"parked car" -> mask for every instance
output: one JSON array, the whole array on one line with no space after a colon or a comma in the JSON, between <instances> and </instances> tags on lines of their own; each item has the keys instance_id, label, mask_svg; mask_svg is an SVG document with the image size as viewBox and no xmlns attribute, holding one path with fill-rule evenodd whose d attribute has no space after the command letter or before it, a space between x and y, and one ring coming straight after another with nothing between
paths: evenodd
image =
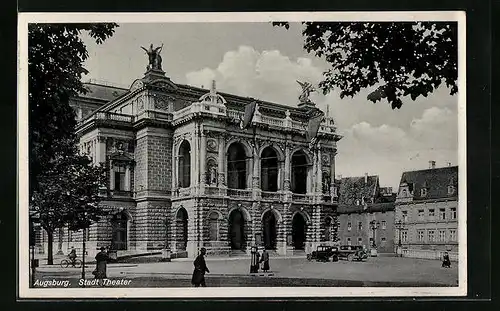
<instances>
[{"instance_id":1,"label":"parked car","mask_svg":"<svg viewBox=\"0 0 500 311\"><path fill-rule=\"evenodd\" d=\"M358 245L354 246L350 245L343 245L339 247L338 252L338 257L342 259L346 259L349 261L357 260L358 261L362 261L368 258L368 254L367 253L363 248L363 247Z\"/></svg>"},{"instance_id":2,"label":"parked car","mask_svg":"<svg viewBox=\"0 0 500 311\"><path fill-rule=\"evenodd\" d=\"M316 247L318 248L310 254L307 254L307 260L311 261L312 260L320 261L322 262L326 262L330 261L330 258L332 258L332 262L335 262L339 260L338 252L338 248L334 246L329 246L321 245Z\"/></svg>"}]
</instances>

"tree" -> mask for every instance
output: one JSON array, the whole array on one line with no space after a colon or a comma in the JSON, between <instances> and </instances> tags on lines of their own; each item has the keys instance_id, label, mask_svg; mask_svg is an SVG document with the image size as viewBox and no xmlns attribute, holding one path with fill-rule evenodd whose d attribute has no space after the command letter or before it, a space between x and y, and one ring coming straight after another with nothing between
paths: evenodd
<instances>
[{"instance_id":1,"label":"tree","mask_svg":"<svg viewBox=\"0 0 500 311\"><path fill-rule=\"evenodd\" d=\"M355 95L363 88L375 88L366 98L374 103L386 97L393 109L402 107L404 97L409 96L413 101L420 96L425 97L434 91L444 82L452 95L458 92L457 81L457 22L303 22L304 49L326 60L331 66L324 74L324 79L318 84L325 95L338 87L341 98ZM289 28L289 22L274 22L273 25Z\"/></svg>"},{"instance_id":2,"label":"tree","mask_svg":"<svg viewBox=\"0 0 500 311\"><path fill-rule=\"evenodd\" d=\"M90 209L89 220L98 218L96 185L102 181L97 177L102 169L91 166L90 160L78 155L75 114L69 103L70 98L87 92L81 81L82 74L88 73L82 65L89 55L80 35L85 30L99 44L112 35L117 24L101 23L99 24L30 24L28 28L29 120L29 134L30 208L37 212L42 226L49 235L49 248L48 263L52 265L52 242L54 230L68 224L74 227L83 225L74 219L82 208Z\"/></svg>"},{"instance_id":3,"label":"tree","mask_svg":"<svg viewBox=\"0 0 500 311\"><path fill-rule=\"evenodd\" d=\"M37 190L33 193L31 205L34 213L38 214L40 224L47 234L48 238L48 265L53 264L53 233L58 229L67 225L69 229L75 231L84 228L88 228L92 222L96 221L107 214L98 206L101 199L99 195L99 187L106 185L105 178L106 176L105 169L102 165L94 166L89 158L83 155L75 155L71 156L56 157L52 162L52 166L40 174Z\"/></svg>"},{"instance_id":4,"label":"tree","mask_svg":"<svg viewBox=\"0 0 500 311\"><path fill-rule=\"evenodd\" d=\"M69 98L87 92L81 81L82 74L86 74L87 70L83 66L84 61L88 58L88 52L80 36L81 32L85 31L100 44L114 33L114 28L119 25L108 23L98 23L96 24L29 24L28 31L29 112L29 145L30 195L38 186L38 177L46 168L57 153L73 152L73 147L76 143L75 128L76 124L74 111L69 105Z\"/></svg>"}]
</instances>

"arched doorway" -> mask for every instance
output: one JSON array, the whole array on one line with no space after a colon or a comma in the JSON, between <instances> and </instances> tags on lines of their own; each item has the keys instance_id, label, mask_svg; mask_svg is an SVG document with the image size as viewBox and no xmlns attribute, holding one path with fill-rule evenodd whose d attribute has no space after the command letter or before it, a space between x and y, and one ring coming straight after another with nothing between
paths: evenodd
<instances>
[{"instance_id":1,"label":"arched doorway","mask_svg":"<svg viewBox=\"0 0 500 311\"><path fill-rule=\"evenodd\" d=\"M112 233L111 250L127 250L128 226L128 218L126 213L123 211L115 214L111 219Z\"/></svg>"},{"instance_id":2,"label":"arched doorway","mask_svg":"<svg viewBox=\"0 0 500 311\"><path fill-rule=\"evenodd\" d=\"M295 152L292 156L292 168L291 192L299 194L307 194L307 184L309 164L307 156L304 151L300 150Z\"/></svg>"},{"instance_id":3,"label":"arched doorway","mask_svg":"<svg viewBox=\"0 0 500 311\"><path fill-rule=\"evenodd\" d=\"M242 144L234 142L230 145L228 150L227 157L227 180L228 188L237 189L246 189L247 169L247 162L245 150Z\"/></svg>"},{"instance_id":4,"label":"arched doorway","mask_svg":"<svg viewBox=\"0 0 500 311\"><path fill-rule=\"evenodd\" d=\"M273 212L271 211L267 211L263 216L262 222L263 230L263 235L264 247L267 249L275 249L276 247L277 231L277 220Z\"/></svg>"},{"instance_id":5,"label":"arched doorway","mask_svg":"<svg viewBox=\"0 0 500 311\"><path fill-rule=\"evenodd\" d=\"M242 250L245 246L245 231L244 233L245 225L245 220L243 214L240 210L233 210L229 216L229 236L232 249L238 249Z\"/></svg>"},{"instance_id":6,"label":"arched doorway","mask_svg":"<svg viewBox=\"0 0 500 311\"><path fill-rule=\"evenodd\" d=\"M278 190L278 159L276 151L272 147L267 147L262 151L261 158L261 189L264 191L270 191L274 192Z\"/></svg>"},{"instance_id":7,"label":"arched doorway","mask_svg":"<svg viewBox=\"0 0 500 311\"><path fill-rule=\"evenodd\" d=\"M190 171L191 167L190 163L191 157L191 150L190 145L188 141L184 140L181 144L179 149L178 178L179 188L185 188L190 187Z\"/></svg>"},{"instance_id":8,"label":"arched doorway","mask_svg":"<svg viewBox=\"0 0 500 311\"><path fill-rule=\"evenodd\" d=\"M299 213L296 213L293 218L292 221L292 237L294 249L299 250L303 250L306 239L306 221L304 218L304 216Z\"/></svg>"},{"instance_id":9,"label":"arched doorway","mask_svg":"<svg viewBox=\"0 0 500 311\"><path fill-rule=\"evenodd\" d=\"M181 207L178 211L176 215L176 244L177 249L182 250L186 250L187 243L188 239L188 214L185 208Z\"/></svg>"}]
</instances>

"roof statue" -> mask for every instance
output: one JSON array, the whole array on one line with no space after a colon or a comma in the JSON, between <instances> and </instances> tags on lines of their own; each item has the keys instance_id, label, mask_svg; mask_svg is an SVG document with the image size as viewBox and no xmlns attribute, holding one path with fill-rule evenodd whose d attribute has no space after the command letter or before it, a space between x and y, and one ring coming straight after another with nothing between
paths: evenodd
<instances>
[{"instance_id":1,"label":"roof statue","mask_svg":"<svg viewBox=\"0 0 500 311\"><path fill-rule=\"evenodd\" d=\"M141 46L141 48L145 51L148 56L149 64L148 62L147 70L162 70L161 63L162 63L162 59L160 53L163 47L163 44L159 47L154 48L152 43L149 49L147 49Z\"/></svg>"},{"instance_id":2,"label":"roof statue","mask_svg":"<svg viewBox=\"0 0 500 311\"><path fill-rule=\"evenodd\" d=\"M316 91L312 84L308 82L301 82L297 80L297 82L302 88L302 92L300 96L299 97L299 101L302 103L307 103L312 101L309 99L310 93Z\"/></svg>"}]
</instances>

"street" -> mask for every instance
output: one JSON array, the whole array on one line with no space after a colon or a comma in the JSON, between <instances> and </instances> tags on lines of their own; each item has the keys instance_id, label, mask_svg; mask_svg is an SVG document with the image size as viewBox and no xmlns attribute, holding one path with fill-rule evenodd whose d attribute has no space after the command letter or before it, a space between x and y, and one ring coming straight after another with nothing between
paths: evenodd
<instances>
[{"instance_id":1,"label":"street","mask_svg":"<svg viewBox=\"0 0 500 311\"><path fill-rule=\"evenodd\" d=\"M441 268L441 261L392 257L375 257L363 262L351 262L345 261L321 263L313 261L309 262L304 258L271 258L271 273L266 275L262 273L255 275L249 275L249 258L207 258L207 264L211 273L206 275L207 285L212 287L227 286L351 286L359 287L366 286L408 286L412 287L423 286L458 286L458 268L455 262L450 269ZM181 259L170 262L130 263L108 264L108 279L119 279L133 280L125 285L117 285L113 287L182 287L191 286L190 282L193 266L191 259ZM78 283L81 275L81 269L71 268L65 268L55 265L39 267L37 272L36 279L43 280L63 279L70 280L70 287L79 287ZM93 279L94 265L86 265L86 279Z\"/></svg>"}]
</instances>

